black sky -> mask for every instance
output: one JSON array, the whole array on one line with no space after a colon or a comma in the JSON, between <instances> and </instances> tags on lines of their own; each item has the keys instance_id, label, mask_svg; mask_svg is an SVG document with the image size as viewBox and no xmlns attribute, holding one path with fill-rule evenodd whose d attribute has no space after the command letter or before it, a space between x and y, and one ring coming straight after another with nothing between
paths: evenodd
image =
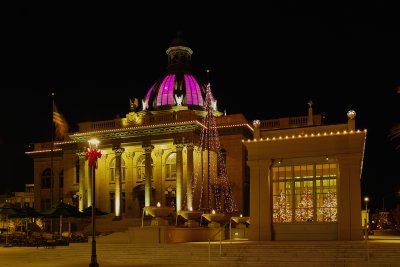
<instances>
[{"instance_id":1,"label":"black sky","mask_svg":"<svg viewBox=\"0 0 400 267\"><path fill-rule=\"evenodd\" d=\"M307 115L307 101L313 100L315 113L325 112L329 123L345 122L347 110L354 109L357 113L356 128L368 130L362 184L362 195L369 195L371 208L382 208L384 198L387 209L400 199L400 169L400 151L395 151L396 141L389 141L389 129L400 122L400 96L395 89L400 83L400 31L395 7L384 1L362 5L348 4L343 6L324 4L314 6L301 4L304 1L278 1L274 4L234 3L216 5L205 1L194 3L170 1L164 4L154 2L143 5L130 4L62 5L36 5L5 6L0 9L1 72L0 77L2 125L0 135L1 154L0 193L22 190L24 183L33 183L33 171L31 161L24 153L31 142L49 141L51 122L51 91L55 92L55 100L59 110L63 112L73 130L77 130L77 122L112 119L117 115L124 116L129 110L129 98L141 98L166 69L167 59L165 52L177 31L181 31L193 50L192 61L193 68L200 78L207 81L206 70L211 69L210 81L220 109L229 114L243 112L249 120Z\"/></svg>"}]
</instances>

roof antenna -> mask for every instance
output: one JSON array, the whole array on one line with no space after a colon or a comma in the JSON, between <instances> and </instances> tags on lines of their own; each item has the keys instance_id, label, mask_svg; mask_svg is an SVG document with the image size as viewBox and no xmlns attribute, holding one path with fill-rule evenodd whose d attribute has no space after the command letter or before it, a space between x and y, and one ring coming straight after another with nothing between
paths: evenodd
<instances>
[{"instance_id":1,"label":"roof antenna","mask_svg":"<svg viewBox=\"0 0 400 267\"><path fill-rule=\"evenodd\" d=\"M207 84L210 84L210 70L208 69L206 70L207 74Z\"/></svg>"}]
</instances>

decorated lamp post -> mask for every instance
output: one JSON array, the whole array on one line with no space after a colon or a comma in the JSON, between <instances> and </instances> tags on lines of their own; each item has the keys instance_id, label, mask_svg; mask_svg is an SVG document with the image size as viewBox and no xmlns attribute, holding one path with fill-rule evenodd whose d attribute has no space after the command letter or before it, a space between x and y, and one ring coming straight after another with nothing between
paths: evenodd
<instances>
[{"instance_id":1,"label":"decorated lamp post","mask_svg":"<svg viewBox=\"0 0 400 267\"><path fill-rule=\"evenodd\" d=\"M368 205L369 197L365 197L364 199L365 203L365 209L368 214Z\"/></svg>"},{"instance_id":2,"label":"decorated lamp post","mask_svg":"<svg viewBox=\"0 0 400 267\"><path fill-rule=\"evenodd\" d=\"M365 197L364 199L365 203L366 217L366 225L368 225L369 221L369 216L368 205L369 197Z\"/></svg>"},{"instance_id":3,"label":"decorated lamp post","mask_svg":"<svg viewBox=\"0 0 400 267\"><path fill-rule=\"evenodd\" d=\"M97 159L101 157L101 151L97 149L99 142L99 141L95 139L88 140L89 144L89 148L86 149L86 156L88 160L88 164L92 171L92 186L91 184L92 190L92 244L92 249L91 262L88 267L97 267L100 265L97 263L96 248L96 242L95 238L96 234L95 217L95 171L97 167Z\"/></svg>"}]
</instances>

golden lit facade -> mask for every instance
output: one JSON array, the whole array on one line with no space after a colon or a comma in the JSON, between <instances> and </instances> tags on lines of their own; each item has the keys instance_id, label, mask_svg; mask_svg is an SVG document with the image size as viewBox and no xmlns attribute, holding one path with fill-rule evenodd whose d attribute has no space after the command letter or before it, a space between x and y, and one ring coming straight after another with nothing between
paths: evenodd
<instances>
[{"instance_id":1,"label":"golden lit facade","mask_svg":"<svg viewBox=\"0 0 400 267\"><path fill-rule=\"evenodd\" d=\"M248 164L250 168L251 191L250 200L251 228L250 239L256 240L362 240L361 215L361 204L360 200L361 190L360 182L365 143L366 131L355 130L355 113L348 114L348 122L343 124L327 125L321 124L321 115L312 115L312 110L307 117L284 118L275 120L261 121L254 121L254 139L244 141L248 152Z\"/></svg>"},{"instance_id":2,"label":"golden lit facade","mask_svg":"<svg viewBox=\"0 0 400 267\"><path fill-rule=\"evenodd\" d=\"M92 192L90 172L84 150L88 139L95 137L102 142L98 145L102 155L98 160L98 167L96 171L96 203L100 209L113 213L131 217L140 217L144 206L155 205L158 201L163 205L173 205L179 210L184 208L188 203L188 178L192 177L194 173L206 173L207 158L204 152L200 155L196 151L198 138L197 133L198 128L203 127L198 120L192 120L196 115L192 111L188 110L161 116L151 116L151 123L144 121L141 126L99 130L100 125L114 125L124 119L116 119L112 121L93 122L80 124L83 129L99 129L95 131L84 131L76 133L70 135L71 141L56 142L53 159L54 185L51 191L50 170L51 152L48 148L50 143L35 144L35 150L27 153L34 159L35 177L35 183L39 189L35 191L36 207L41 210L49 209L51 202L56 203L61 200L78 206L81 210L91 205L90 201ZM246 171L245 160L245 148L241 141L244 136L250 137L252 129L243 116L239 114L216 118L220 129L220 140L226 155L227 170L233 185L234 197L239 208L243 213L243 193L246 185L244 179ZM151 192L146 195L146 183ZM110 137L118 134L118 138ZM180 186L176 184L181 179ZM198 161L202 162L199 167Z\"/></svg>"},{"instance_id":3,"label":"golden lit facade","mask_svg":"<svg viewBox=\"0 0 400 267\"><path fill-rule=\"evenodd\" d=\"M167 50L168 60L168 70L148 91L141 100L131 100L131 110L125 117L112 120L79 123L79 131L69 134L64 141L55 142L52 150L51 142L35 144L34 150L27 153L34 161L35 207L42 212L61 200L76 206L82 210L92 205L92 178L85 151L91 138L100 140L101 157L97 161L95 192L95 201L97 208L114 214L115 219L123 219L128 217L141 218L144 207L160 205L174 207L175 211L205 209L213 204L202 205L194 197L194 177L206 177L212 174L219 175L221 167L215 152L199 150L202 129L209 127L203 120L206 115L204 110L206 87L188 68L193 51L178 36ZM366 132L355 130L355 112L348 112L348 123L324 126L321 115L312 115L311 101L309 105L308 116L249 122L242 114L222 115L214 100L213 107L224 163L238 213L250 217L249 240L362 240L360 194L360 181ZM202 192L203 199L210 198L206 191ZM211 187L210 179L204 188Z\"/></svg>"},{"instance_id":4,"label":"golden lit facade","mask_svg":"<svg viewBox=\"0 0 400 267\"><path fill-rule=\"evenodd\" d=\"M116 219L127 217L141 217L143 208L149 206L154 206L159 202L164 206L173 206L176 211L191 209L210 208L194 198L192 190L194 177L202 177L219 174L221 166L216 160L216 153L199 150L202 129L208 127L203 120L206 116L205 105L207 87L189 70L192 51L179 36L171 44L167 51L168 61L168 70L151 87L141 100L131 99L130 111L125 117L107 121L83 122L78 124L79 128L77 132L71 133L62 141L55 142L52 150L51 142L35 144L34 150L27 153L34 161L35 199L38 210L45 210L61 200L77 206L81 210L91 206L92 192L96 191L95 198L96 207L114 214ZM253 134L253 128L242 114L223 115L217 108L217 101L211 96L212 107L227 173L232 187L232 195L238 212L249 214L248 203L249 186L245 147L241 140L251 138ZM92 178L85 150L88 146L88 140L94 138L100 140L99 147L102 155L97 162L95 191L92 187ZM203 188L218 187L212 179ZM205 189L201 194L203 200L211 198ZM208 205L214 204L212 199ZM50 172L53 168L53 178Z\"/></svg>"}]
</instances>

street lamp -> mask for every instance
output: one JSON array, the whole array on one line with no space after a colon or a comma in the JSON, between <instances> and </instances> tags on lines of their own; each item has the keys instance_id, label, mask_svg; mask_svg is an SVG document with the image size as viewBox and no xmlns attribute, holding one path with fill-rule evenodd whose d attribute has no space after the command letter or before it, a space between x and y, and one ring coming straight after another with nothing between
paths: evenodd
<instances>
[{"instance_id":1,"label":"street lamp","mask_svg":"<svg viewBox=\"0 0 400 267\"><path fill-rule=\"evenodd\" d=\"M88 267L97 267L100 265L97 263L96 248L96 242L95 238L96 234L95 217L95 171L97 167L97 159L101 157L101 151L97 149L100 140L92 139L88 141L89 143L89 148L86 149L86 156L88 160L88 164L92 171L92 185L91 183L92 191L92 245L92 249L91 262Z\"/></svg>"},{"instance_id":2,"label":"street lamp","mask_svg":"<svg viewBox=\"0 0 400 267\"><path fill-rule=\"evenodd\" d=\"M369 198L370 197L365 197L364 199L365 203L365 207L367 214L368 212L368 210L367 205L368 205L367 202L368 204Z\"/></svg>"},{"instance_id":3,"label":"street lamp","mask_svg":"<svg viewBox=\"0 0 400 267\"><path fill-rule=\"evenodd\" d=\"M366 223L365 221L366 227L367 227L369 223L369 218L368 205L369 197L364 197L365 204L366 216Z\"/></svg>"}]
</instances>

